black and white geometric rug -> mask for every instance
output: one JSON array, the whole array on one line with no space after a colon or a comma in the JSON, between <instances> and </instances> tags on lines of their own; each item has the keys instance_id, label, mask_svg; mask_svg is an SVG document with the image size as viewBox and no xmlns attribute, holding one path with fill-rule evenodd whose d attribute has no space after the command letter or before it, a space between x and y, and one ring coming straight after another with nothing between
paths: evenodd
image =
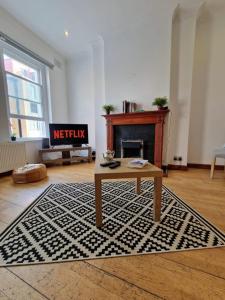
<instances>
[{"instance_id":1,"label":"black and white geometric rug","mask_svg":"<svg viewBox=\"0 0 225 300\"><path fill-rule=\"evenodd\" d=\"M103 214L104 226L100 229L95 228L95 218L94 183L53 184L37 199L1 234L0 245L0 266L27 264L45 263L120 256L137 255L143 254L218 247L225 246L225 235L206 220L165 187L163 187L162 214L160 223L155 223L152 218L153 198L153 183L149 181L142 181L142 194L136 195L134 182L130 181L103 182Z\"/></svg>"}]
</instances>

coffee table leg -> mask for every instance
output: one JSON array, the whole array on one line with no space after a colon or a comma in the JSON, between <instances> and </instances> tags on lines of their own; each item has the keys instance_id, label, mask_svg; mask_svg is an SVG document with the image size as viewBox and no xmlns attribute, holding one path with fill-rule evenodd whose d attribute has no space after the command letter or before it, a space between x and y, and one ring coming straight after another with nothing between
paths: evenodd
<instances>
[{"instance_id":1,"label":"coffee table leg","mask_svg":"<svg viewBox=\"0 0 225 300\"><path fill-rule=\"evenodd\" d=\"M159 222L160 221L161 211L161 206L162 188L162 177L155 177L154 180L154 201L153 206L154 210L153 212L154 216L154 220L155 222Z\"/></svg>"},{"instance_id":2,"label":"coffee table leg","mask_svg":"<svg viewBox=\"0 0 225 300\"><path fill-rule=\"evenodd\" d=\"M101 227L102 225L102 195L101 182L101 178L100 178L97 176L95 176L95 197L96 215L96 225L97 227Z\"/></svg>"},{"instance_id":3,"label":"coffee table leg","mask_svg":"<svg viewBox=\"0 0 225 300\"><path fill-rule=\"evenodd\" d=\"M141 178L138 177L136 180L136 193L139 194L141 193Z\"/></svg>"}]
</instances>

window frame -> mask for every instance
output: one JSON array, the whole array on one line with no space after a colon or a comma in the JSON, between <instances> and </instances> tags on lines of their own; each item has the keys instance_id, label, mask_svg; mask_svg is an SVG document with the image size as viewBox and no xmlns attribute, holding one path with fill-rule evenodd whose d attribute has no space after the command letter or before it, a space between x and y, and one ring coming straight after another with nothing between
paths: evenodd
<instances>
[{"instance_id":1,"label":"window frame","mask_svg":"<svg viewBox=\"0 0 225 300\"><path fill-rule=\"evenodd\" d=\"M5 42L0 40L0 65L2 70L3 84L6 108L9 121L12 118L29 120L42 121L45 123L45 135L41 137L18 137L17 139L21 141L24 140L38 140L49 136L48 128L50 117L49 113L50 111L49 94L50 96L49 87L49 80L48 82L49 71L47 67L43 64L26 54L19 50L9 45ZM29 99L23 99L22 97L18 97L20 99L32 103L36 103L41 105L42 111L42 117L28 116L20 114L14 114L10 113L10 106L9 101L10 97L17 98L17 97L9 96L8 89L7 80L6 75L8 74L14 76L14 77L25 81L33 84L40 87L40 92L41 102L29 101ZM38 83L18 75L5 70L4 59L4 54L15 60L24 64L38 71L38 77L39 81ZM11 135L10 121L8 123L8 130Z\"/></svg>"}]
</instances>

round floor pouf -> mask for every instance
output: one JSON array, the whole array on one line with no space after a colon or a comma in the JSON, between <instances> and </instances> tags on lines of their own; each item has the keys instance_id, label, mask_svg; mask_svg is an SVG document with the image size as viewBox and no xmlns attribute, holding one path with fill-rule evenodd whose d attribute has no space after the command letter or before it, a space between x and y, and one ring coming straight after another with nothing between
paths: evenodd
<instances>
[{"instance_id":1,"label":"round floor pouf","mask_svg":"<svg viewBox=\"0 0 225 300\"><path fill-rule=\"evenodd\" d=\"M13 171L13 175L12 175L14 183L29 183L39 181L47 177L47 170L45 165L43 164L28 164L23 167L21 167Z\"/></svg>"}]
</instances>

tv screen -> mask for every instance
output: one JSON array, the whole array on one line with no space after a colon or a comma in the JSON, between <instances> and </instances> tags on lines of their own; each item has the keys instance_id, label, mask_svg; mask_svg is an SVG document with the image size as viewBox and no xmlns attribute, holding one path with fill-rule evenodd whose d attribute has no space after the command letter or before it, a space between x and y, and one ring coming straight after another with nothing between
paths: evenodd
<instances>
[{"instance_id":1,"label":"tv screen","mask_svg":"<svg viewBox=\"0 0 225 300\"><path fill-rule=\"evenodd\" d=\"M50 136L50 143L52 146L61 145L75 145L88 144L88 125L86 124L49 124Z\"/></svg>"}]
</instances>

